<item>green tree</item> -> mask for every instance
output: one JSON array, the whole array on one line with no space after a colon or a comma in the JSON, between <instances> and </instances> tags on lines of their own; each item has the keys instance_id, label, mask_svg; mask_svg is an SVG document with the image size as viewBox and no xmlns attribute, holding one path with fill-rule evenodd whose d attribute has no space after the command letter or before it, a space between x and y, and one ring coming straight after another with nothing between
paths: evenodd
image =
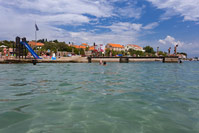
<instances>
[{"instance_id":1,"label":"green tree","mask_svg":"<svg viewBox=\"0 0 199 133\"><path fill-rule=\"evenodd\" d=\"M137 51L132 49L128 49L130 50L128 51L132 57L134 55L139 56L145 56L145 53L141 51Z\"/></svg>"},{"instance_id":2,"label":"green tree","mask_svg":"<svg viewBox=\"0 0 199 133\"><path fill-rule=\"evenodd\" d=\"M60 51L67 51L68 50L68 46L69 45L65 44L65 42L58 42L60 43L56 43L57 50Z\"/></svg>"},{"instance_id":3,"label":"green tree","mask_svg":"<svg viewBox=\"0 0 199 133\"><path fill-rule=\"evenodd\" d=\"M86 47L85 51L89 51L89 47Z\"/></svg>"},{"instance_id":4,"label":"green tree","mask_svg":"<svg viewBox=\"0 0 199 133\"><path fill-rule=\"evenodd\" d=\"M55 52L56 50L57 52L57 47L55 43L51 42L45 42L43 48L42 46L42 50L46 50L47 52L48 49Z\"/></svg>"},{"instance_id":5,"label":"green tree","mask_svg":"<svg viewBox=\"0 0 199 133\"><path fill-rule=\"evenodd\" d=\"M182 54L186 56L187 58L187 53L183 52L178 53L180 52L176 53L178 54Z\"/></svg>"},{"instance_id":6,"label":"green tree","mask_svg":"<svg viewBox=\"0 0 199 133\"><path fill-rule=\"evenodd\" d=\"M109 56L111 51L108 47L105 52L105 56Z\"/></svg>"},{"instance_id":7,"label":"green tree","mask_svg":"<svg viewBox=\"0 0 199 133\"><path fill-rule=\"evenodd\" d=\"M53 40L54 43L58 43L58 40Z\"/></svg>"},{"instance_id":8,"label":"green tree","mask_svg":"<svg viewBox=\"0 0 199 133\"><path fill-rule=\"evenodd\" d=\"M85 55L84 49L80 49L80 55Z\"/></svg>"},{"instance_id":9,"label":"green tree","mask_svg":"<svg viewBox=\"0 0 199 133\"><path fill-rule=\"evenodd\" d=\"M167 56L167 53L162 51L159 51L158 54L160 56Z\"/></svg>"},{"instance_id":10,"label":"green tree","mask_svg":"<svg viewBox=\"0 0 199 133\"><path fill-rule=\"evenodd\" d=\"M155 54L155 52L153 48L154 47L148 46L147 46L143 48L147 54L148 53Z\"/></svg>"},{"instance_id":11,"label":"green tree","mask_svg":"<svg viewBox=\"0 0 199 133\"><path fill-rule=\"evenodd\" d=\"M79 49L78 49L74 47L73 46L74 52L75 54L79 55Z\"/></svg>"}]
</instances>

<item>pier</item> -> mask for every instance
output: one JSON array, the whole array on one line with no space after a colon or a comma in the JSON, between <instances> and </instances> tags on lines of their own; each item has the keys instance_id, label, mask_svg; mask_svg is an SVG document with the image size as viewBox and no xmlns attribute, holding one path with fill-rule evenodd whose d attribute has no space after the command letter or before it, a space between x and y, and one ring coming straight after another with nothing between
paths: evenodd
<instances>
[{"instance_id":1,"label":"pier","mask_svg":"<svg viewBox=\"0 0 199 133\"><path fill-rule=\"evenodd\" d=\"M118 62L122 63L137 62L150 62L159 61L165 63L178 63L179 61L179 60L178 56L169 56L165 57L88 57L88 62L90 63L95 62L99 62L101 60L108 62Z\"/></svg>"},{"instance_id":2,"label":"pier","mask_svg":"<svg viewBox=\"0 0 199 133\"><path fill-rule=\"evenodd\" d=\"M1 59L0 60L0 64L10 64L15 63L13 64L24 63L35 63L33 62L40 63L96 63L100 62L100 60L108 62L128 63L131 62L157 62L155 61L166 63L178 63L179 61L178 57L177 56L167 57L84 57L76 56L78 57L73 56L75 57L65 57L57 58L56 60L48 59L39 59L37 60L32 58L32 59L19 58Z\"/></svg>"}]
</instances>

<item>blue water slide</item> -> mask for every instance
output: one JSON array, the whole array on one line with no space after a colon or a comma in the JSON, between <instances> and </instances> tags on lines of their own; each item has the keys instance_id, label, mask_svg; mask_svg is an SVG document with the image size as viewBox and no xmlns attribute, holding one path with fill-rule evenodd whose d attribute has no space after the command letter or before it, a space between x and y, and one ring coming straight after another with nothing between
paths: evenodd
<instances>
[{"instance_id":1,"label":"blue water slide","mask_svg":"<svg viewBox=\"0 0 199 133\"><path fill-rule=\"evenodd\" d=\"M28 43L24 42L19 42L23 45L24 45L33 56L35 59L43 59L39 57L30 46Z\"/></svg>"}]
</instances>

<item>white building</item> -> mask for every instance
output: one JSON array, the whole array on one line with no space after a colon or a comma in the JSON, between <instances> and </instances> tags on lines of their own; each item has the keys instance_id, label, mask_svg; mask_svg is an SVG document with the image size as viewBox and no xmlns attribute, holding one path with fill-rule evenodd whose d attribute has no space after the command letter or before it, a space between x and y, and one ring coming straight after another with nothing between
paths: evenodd
<instances>
[{"instance_id":1,"label":"white building","mask_svg":"<svg viewBox=\"0 0 199 133\"><path fill-rule=\"evenodd\" d=\"M133 49L133 50L145 52L145 50L141 47L137 45L129 44L125 46L125 51L128 51L129 49Z\"/></svg>"}]
</instances>

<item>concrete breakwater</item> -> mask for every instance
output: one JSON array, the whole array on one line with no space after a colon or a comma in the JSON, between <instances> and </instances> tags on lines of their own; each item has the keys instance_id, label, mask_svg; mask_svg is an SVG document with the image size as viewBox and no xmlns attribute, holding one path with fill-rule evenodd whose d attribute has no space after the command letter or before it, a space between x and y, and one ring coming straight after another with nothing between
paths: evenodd
<instances>
[{"instance_id":1,"label":"concrete breakwater","mask_svg":"<svg viewBox=\"0 0 199 133\"><path fill-rule=\"evenodd\" d=\"M88 62L90 63L95 62L99 62L100 60L108 62L118 62L122 63L137 62L150 62L159 61L165 63L178 63L179 59L177 56L172 56L170 57L88 57Z\"/></svg>"},{"instance_id":2,"label":"concrete breakwater","mask_svg":"<svg viewBox=\"0 0 199 133\"><path fill-rule=\"evenodd\" d=\"M178 63L178 57L62 57L60 58L55 59L57 60L45 59L41 59L37 60L33 59L14 59L16 58L8 59L0 59L0 64L4 64L19 63L34 63L32 62L41 63L93 63L100 62L100 60L108 62L118 62L122 63L137 62L148 62L158 61L168 63Z\"/></svg>"},{"instance_id":3,"label":"concrete breakwater","mask_svg":"<svg viewBox=\"0 0 199 133\"><path fill-rule=\"evenodd\" d=\"M163 59L161 58L146 58L142 57L138 58L133 57L135 58L123 57L92 57L91 60L91 62L99 62L101 60L108 62L122 62L120 63L124 62L122 63L135 62L147 62L150 61L148 62L153 61L163 61ZM128 60L125 60L126 59Z\"/></svg>"}]
</instances>

